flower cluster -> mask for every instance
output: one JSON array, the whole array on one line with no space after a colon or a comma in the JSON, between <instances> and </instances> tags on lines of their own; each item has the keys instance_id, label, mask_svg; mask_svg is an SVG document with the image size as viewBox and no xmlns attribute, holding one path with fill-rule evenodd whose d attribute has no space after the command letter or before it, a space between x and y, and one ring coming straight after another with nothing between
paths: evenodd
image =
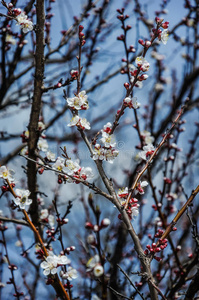
<instances>
[{"instance_id":1,"label":"flower cluster","mask_svg":"<svg viewBox=\"0 0 199 300\"><path fill-rule=\"evenodd\" d=\"M143 151L140 151L138 154L138 155L141 159L145 160L149 159L152 154L154 153L155 149L153 145L149 143L148 145L147 143L147 145L143 147Z\"/></svg>"},{"instance_id":2,"label":"flower cluster","mask_svg":"<svg viewBox=\"0 0 199 300\"><path fill-rule=\"evenodd\" d=\"M42 209L40 212L40 220L43 222L45 222L49 224L51 228L52 227L53 228L55 222L54 217L53 215L49 214L48 209Z\"/></svg>"},{"instance_id":3,"label":"flower cluster","mask_svg":"<svg viewBox=\"0 0 199 300\"><path fill-rule=\"evenodd\" d=\"M73 279L76 279L78 276L77 270L70 266L67 268L67 272L60 271L60 276L64 279L66 279L70 281Z\"/></svg>"},{"instance_id":4,"label":"flower cluster","mask_svg":"<svg viewBox=\"0 0 199 300\"><path fill-rule=\"evenodd\" d=\"M145 72L149 70L150 65L148 61L142 56L140 56L136 58L135 62L138 68L140 68L141 71Z\"/></svg>"},{"instance_id":5,"label":"flower cluster","mask_svg":"<svg viewBox=\"0 0 199 300\"><path fill-rule=\"evenodd\" d=\"M127 97L126 97L123 102L125 106L129 107L130 108L136 109L140 107L140 103L138 102L137 101L137 97L131 97L133 98Z\"/></svg>"},{"instance_id":6,"label":"flower cluster","mask_svg":"<svg viewBox=\"0 0 199 300\"><path fill-rule=\"evenodd\" d=\"M15 187L15 184L13 176L12 176L14 172L13 170L9 170L6 166L1 166L0 169L0 178L2 178L5 182L5 183L2 187L1 185L1 189L3 193L9 191L10 191L10 185L12 189L13 188ZM31 194L29 190L20 189L16 189L15 191L14 189L13 196L15 192L15 194L14 203L22 209L25 209L26 206L31 204L33 200L29 199L30 194Z\"/></svg>"},{"instance_id":7,"label":"flower cluster","mask_svg":"<svg viewBox=\"0 0 199 300\"><path fill-rule=\"evenodd\" d=\"M134 219L139 213L139 208L138 199L134 198L131 198L128 205L127 209L127 213L130 219ZM126 202L126 200L129 194L127 186L126 188L123 188L118 191L118 194L117 194L121 202L121 205L124 206L125 206ZM121 214L120 213L118 217L121 218Z\"/></svg>"},{"instance_id":8,"label":"flower cluster","mask_svg":"<svg viewBox=\"0 0 199 300\"><path fill-rule=\"evenodd\" d=\"M115 139L113 135L111 134L110 134L112 126L113 125L109 122L105 125L104 126L102 131L102 138L99 140L105 145L103 146L99 145L101 144L95 144L93 154L93 160L103 160L113 163L113 160L118 156L119 152L114 148L116 145Z\"/></svg>"},{"instance_id":9,"label":"flower cluster","mask_svg":"<svg viewBox=\"0 0 199 300\"><path fill-rule=\"evenodd\" d=\"M138 194L138 193L142 195L143 193L144 195L144 189L142 189L148 185L148 182L146 181L142 181L138 182L138 183L136 187L135 193Z\"/></svg>"},{"instance_id":10,"label":"flower cluster","mask_svg":"<svg viewBox=\"0 0 199 300\"><path fill-rule=\"evenodd\" d=\"M64 255L56 256L53 252L49 252L49 256L45 258L45 262L44 260L40 265L43 270L43 274L46 276L51 275L55 275L57 272L57 268L60 266L70 264L70 260Z\"/></svg>"},{"instance_id":11,"label":"flower cluster","mask_svg":"<svg viewBox=\"0 0 199 300\"><path fill-rule=\"evenodd\" d=\"M70 107L74 110L87 110L89 107L87 98L89 97L86 95L86 91L81 91L78 95L72 98L67 98L67 102L69 106Z\"/></svg>"},{"instance_id":12,"label":"flower cluster","mask_svg":"<svg viewBox=\"0 0 199 300\"><path fill-rule=\"evenodd\" d=\"M78 114L77 115L77 111L82 110L86 110L89 108L88 101L88 96L86 95L86 91L81 91L79 94L72 98L67 98L66 100L68 104L68 106L72 109L70 110L76 111L76 112L68 125L69 127L76 126L81 129L83 130L85 129L89 130L91 127L90 128L90 123L85 119L87 118L80 118Z\"/></svg>"},{"instance_id":13,"label":"flower cluster","mask_svg":"<svg viewBox=\"0 0 199 300\"><path fill-rule=\"evenodd\" d=\"M17 23L16 25L20 26L21 30L22 28L23 33L26 33L33 30L33 25L32 21L31 21L28 19L26 14L19 9L17 10L21 12L17 15L16 19Z\"/></svg>"},{"instance_id":14,"label":"flower cluster","mask_svg":"<svg viewBox=\"0 0 199 300\"><path fill-rule=\"evenodd\" d=\"M135 87L142 88L143 84L142 81L146 80L148 77L148 75L144 73L138 76L136 75L141 71L143 72L148 71L150 65L147 61L146 59L141 56L139 57L137 57L135 63L136 61L137 67L132 64L129 64L128 66L130 73L131 76L130 81L133 85L134 82L135 86ZM137 78L135 81L135 77L137 76ZM138 69L139 67L140 69L140 70Z\"/></svg>"},{"instance_id":15,"label":"flower cluster","mask_svg":"<svg viewBox=\"0 0 199 300\"><path fill-rule=\"evenodd\" d=\"M155 139L154 138L149 131L144 130L144 131L141 132L141 136L143 141L146 145L151 144L153 143Z\"/></svg>"},{"instance_id":16,"label":"flower cluster","mask_svg":"<svg viewBox=\"0 0 199 300\"><path fill-rule=\"evenodd\" d=\"M96 254L96 255L90 258L86 265L87 269L85 270L88 272L93 272L93 273L95 277L99 277L103 275L104 271L103 267L100 262L100 258L99 255Z\"/></svg>"},{"instance_id":17,"label":"flower cluster","mask_svg":"<svg viewBox=\"0 0 199 300\"><path fill-rule=\"evenodd\" d=\"M85 129L89 130L91 127L90 128L90 123L85 119L87 118L81 118L77 115L74 115L74 116L71 120L69 124L66 126L71 127L76 126L83 130Z\"/></svg>"},{"instance_id":18,"label":"flower cluster","mask_svg":"<svg viewBox=\"0 0 199 300\"><path fill-rule=\"evenodd\" d=\"M71 159L65 159L61 157L58 157L53 165L52 164L53 169L65 172L67 175L63 175L63 177L61 178L70 183L71 182L79 183L78 179L88 180L89 179L93 178L93 176L94 176L91 168L89 167L81 167L79 164L79 160L72 161ZM70 177L66 176L69 175L77 179L78 180L71 179Z\"/></svg>"},{"instance_id":19,"label":"flower cluster","mask_svg":"<svg viewBox=\"0 0 199 300\"><path fill-rule=\"evenodd\" d=\"M43 122L39 121L38 123L38 127L37 129L40 135L39 139L38 140L37 146L38 150L45 152L49 151L48 150L48 146L49 147L47 142L44 130L45 128L45 124ZM22 142L25 143L29 140L29 130L25 130L27 131L23 131L22 135L21 133ZM47 156L51 156L52 159L52 155L50 155L50 151L47 155Z\"/></svg>"}]
</instances>

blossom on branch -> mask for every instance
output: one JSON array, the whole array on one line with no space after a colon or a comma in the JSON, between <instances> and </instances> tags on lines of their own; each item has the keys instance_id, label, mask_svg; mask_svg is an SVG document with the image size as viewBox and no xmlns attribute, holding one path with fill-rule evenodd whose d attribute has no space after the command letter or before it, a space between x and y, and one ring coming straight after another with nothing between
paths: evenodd
<instances>
[{"instance_id":1,"label":"blossom on branch","mask_svg":"<svg viewBox=\"0 0 199 300\"><path fill-rule=\"evenodd\" d=\"M85 270L88 272L93 271L94 276L96 277L100 277L102 274L103 276L104 270L101 264L100 263L100 258L98 254L96 254L96 255L90 258L86 265L87 269Z\"/></svg>"},{"instance_id":2,"label":"blossom on branch","mask_svg":"<svg viewBox=\"0 0 199 300\"><path fill-rule=\"evenodd\" d=\"M136 109L140 107L141 104L138 102L137 101L137 97L131 97L133 98L127 97L126 97L123 102L124 102L125 106L127 106L127 107Z\"/></svg>"},{"instance_id":3,"label":"blossom on branch","mask_svg":"<svg viewBox=\"0 0 199 300\"><path fill-rule=\"evenodd\" d=\"M56 161L52 166L53 169L60 171L62 171L64 167L64 159L62 157L58 157Z\"/></svg>"},{"instance_id":4,"label":"blossom on branch","mask_svg":"<svg viewBox=\"0 0 199 300\"><path fill-rule=\"evenodd\" d=\"M15 192L17 196L14 200L15 204L19 206L21 209L25 209L26 204L27 205L30 205L32 202L32 200L28 198L30 195L31 194L29 190L17 189L16 188Z\"/></svg>"},{"instance_id":5,"label":"blossom on branch","mask_svg":"<svg viewBox=\"0 0 199 300\"><path fill-rule=\"evenodd\" d=\"M100 139L107 148L111 147L115 147L116 144L114 136L109 134L105 132L102 132L102 138Z\"/></svg>"},{"instance_id":6,"label":"blossom on branch","mask_svg":"<svg viewBox=\"0 0 199 300\"><path fill-rule=\"evenodd\" d=\"M168 30L166 29L162 31L161 36L161 40L164 45L166 45L169 37Z\"/></svg>"},{"instance_id":7,"label":"blossom on branch","mask_svg":"<svg viewBox=\"0 0 199 300\"><path fill-rule=\"evenodd\" d=\"M137 184L135 193L137 194L138 193L142 195L143 193L144 195L144 191L143 187L145 187L149 184L148 183L147 181L142 181L141 183L141 181Z\"/></svg>"},{"instance_id":8,"label":"blossom on branch","mask_svg":"<svg viewBox=\"0 0 199 300\"><path fill-rule=\"evenodd\" d=\"M135 61L138 67L140 67L140 70L144 72L148 71L148 70L150 66L149 62L144 58L145 57L140 56L138 57L137 57Z\"/></svg>"},{"instance_id":9,"label":"blossom on branch","mask_svg":"<svg viewBox=\"0 0 199 300\"><path fill-rule=\"evenodd\" d=\"M141 132L141 135L144 141L144 143L148 145L148 144L152 144L154 141L155 140L153 136L150 135L152 134L148 131L145 130Z\"/></svg>"},{"instance_id":10,"label":"blossom on branch","mask_svg":"<svg viewBox=\"0 0 199 300\"><path fill-rule=\"evenodd\" d=\"M103 126L103 128L102 132L110 133L112 129L112 124L109 122Z\"/></svg>"},{"instance_id":11,"label":"blossom on branch","mask_svg":"<svg viewBox=\"0 0 199 300\"><path fill-rule=\"evenodd\" d=\"M143 147L143 151L142 151L138 153L139 157L143 159L144 160L146 160L154 153L155 149L153 145L151 144L149 144Z\"/></svg>"},{"instance_id":12,"label":"blossom on branch","mask_svg":"<svg viewBox=\"0 0 199 300\"><path fill-rule=\"evenodd\" d=\"M43 270L44 268L43 273L46 277L47 276L51 274L51 275L55 275L57 272L57 267L61 265L65 265L70 263L70 261L67 257L63 255L64 256L57 256L51 252L50 253L50 254L40 265Z\"/></svg>"},{"instance_id":13,"label":"blossom on branch","mask_svg":"<svg viewBox=\"0 0 199 300\"><path fill-rule=\"evenodd\" d=\"M46 152L48 149L48 144L45 138L44 140L42 137L40 137L37 144L38 149L44 152Z\"/></svg>"},{"instance_id":14,"label":"blossom on branch","mask_svg":"<svg viewBox=\"0 0 199 300\"><path fill-rule=\"evenodd\" d=\"M25 12L22 12L16 17L17 23L16 25L19 25L23 32L24 33L26 33L33 30L33 25L32 20L31 22L28 18L27 20L27 14L26 16Z\"/></svg>"},{"instance_id":15,"label":"blossom on branch","mask_svg":"<svg viewBox=\"0 0 199 300\"><path fill-rule=\"evenodd\" d=\"M87 98L89 97L86 95L86 91L81 91L78 95L72 98L67 98L67 102L69 106L73 109L80 110L87 110L89 107Z\"/></svg>"},{"instance_id":16,"label":"blossom on branch","mask_svg":"<svg viewBox=\"0 0 199 300\"><path fill-rule=\"evenodd\" d=\"M16 44L16 40L12 35L8 34L7 33L5 40L6 43L14 45Z\"/></svg>"},{"instance_id":17,"label":"blossom on branch","mask_svg":"<svg viewBox=\"0 0 199 300\"><path fill-rule=\"evenodd\" d=\"M13 179L12 175L14 172L13 170L9 170L6 166L1 166L0 169L0 178L3 178L5 181L6 179L10 181L14 181L14 177Z\"/></svg>"},{"instance_id":18,"label":"blossom on branch","mask_svg":"<svg viewBox=\"0 0 199 300\"><path fill-rule=\"evenodd\" d=\"M64 275L64 278L67 278L70 282L72 279L76 279L78 276L77 270L73 268L70 266L69 266L67 271Z\"/></svg>"},{"instance_id":19,"label":"blossom on branch","mask_svg":"<svg viewBox=\"0 0 199 300\"><path fill-rule=\"evenodd\" d=\"M86 119L86 118L81 119L78 115L75 115L71 120L69 124L66 126L71 127L76 126L82 129L82 130L87 129L88 131L91 127L90 128L90 124Z\"/></svg>"}]
</instances>

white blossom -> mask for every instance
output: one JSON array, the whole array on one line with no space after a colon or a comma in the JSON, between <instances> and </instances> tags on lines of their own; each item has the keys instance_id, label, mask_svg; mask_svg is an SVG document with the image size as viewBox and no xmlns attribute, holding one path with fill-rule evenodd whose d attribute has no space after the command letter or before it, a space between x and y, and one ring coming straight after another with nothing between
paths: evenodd
<instances>
[{"instance_id":1,"label":"white blossom","mask_svg":"<svg viewBox=\"0 0 199 300\"><path fill-rule=\"evenodd\" d=\"M6 166L1 166L0 169L0 178L3 178L5 181L6 179L10 181L14 181L14 180L13 176L12 176L14 172L13 170L9 170Z\"/></svg>"},{"instance_id":2,"label":"white blossom","mask_svg":"<svg viewBox=\"0 0 199 300\"><path fill-rule=\"evenodd\" d=\"M151 53L151 57L155 58L156 60L160 61L165 59L165 56L155 51L152 51Z\"/></svg>"},{"instance_id":3,"label":"white blossom","mask_svg":"<svg viewBox=\"0 0 199 300\"><path fill-rule=\"evenodd\" d=\"M138 153L139 157L143 159L143 160L147 160L149 156L151 156L155 150L154 146L151 144L149 144L143 147L143 151L142 151Z\"/></svg>"},{"instance_id":4,"label":"white blossom","mask_svg":"<svg viewBox=\"0 0 199 300\"><path fill-rule=\"evenodd\" d=\"M128 187L124 187L126 188L119 189L118 194L117 192L118 197L122 198L126 198L127 197L129 192L128 191Z\"/></svg>"},{"instance_id":5,"label":"white blossom","mask_svg":"<svg viewBox=\"0 0 199 300\"><path fill-rule=\"evenodd\" d=\"M133 97L132 100L132 105L134 109L136 109L140 107L140 103L138 102L137 101L137 97Z\"/></svg>"},{"instance_id":6,"label":"white blossom","mask_svg":"<svg viewBox=\"0 0 199 300\"><path fill-rule=\"evenodd\" d=\"M5 39L6 43L8 43L14 45L16 44L16 39L11 35L7 34Z\"/></svg>"},{"instance_id":7,"label":"white blossom","mask_svg":"<svg viewBox=\"0 0 199 300\"><path fill-rule=\"evenodd\" d=\"M41 219L44 220L42 219L47 219L49 214L47 209L42 209L40 212L40 219Z\"/></svg>"},{"instance_id":8,"label":"white blossom","mask_svg":"<svg viewBox=\"0 0 199 300\"><path fill-rule=\"evenodd\" d=\"M77 125L80 119L81 118L77 115L73 116L73 117L70 121L70 123L66 126L71 127Z\"/></svg>"},{"instance_id":9,"label":"white blossom","mask_svg":"<svg viewBox=\"0 0 199 300\"><path fill-rule=\"evenodd\" d=\"M102 225L105 226L109 226L111 222L109 218L104 218L102 221Z\"/></svg>"},{"instance_id":10,"label":"white blossom","mask_svg":"<svg viewBox=\"0 0 199 300\"><path fill-rule=\"evenodd\" d=\"M71 281L72 279L76 279L78 276L77 270L73 268L70 266L69 265L66 275L67 279Z\"/></svg>"},{"instance_id":11,"label":"white blossom","mask_svg":"<svg viewBox=\"0 0 199 300\"><path fill-rule=\"evenodd\" d=\"M58 171L62 171L64 167L64 159L62 157L58 157L56 161L52 166L52 168L58 170Z\"/></svg>"},{"instance_id":12,"label":"white blossom","mask_svg":"<svg viewBox=\"0 0 199 300\"><path fill-rule=\"evenodd\" d=\"M93 272L93 273L95 277L99 277L103 275L104 271L104 270L102 266L102 265L99 264L95 266Z\"/></svg>"},{"instance_id":13,"label":"white blossom","mask_svg":"<svg viewBox=\"0 0 199 300\"><path fill-rule=\"evenodd\" d=\"M105 132L102 132L102 138L100 139L107 148L111 147L115 147L116 144L114 136L109 134Z\"/></svg>"},{"instance_id":14,"label":"white blossom","mask_svg":"<svg viewBox=\"0 0 199 300\"><path fill-rule=\"evenodd\" d=\"M106 161L110 162L108 163L113 163L113 161L118 155L119 153L120 152L115 149L105 149L105 157Z\"/></svg>"},{"instance_id":15,"label":"white blossom","mask_svg":"<svg viewBox=\"0 0 199 300\"><path fill-rule=\"evenodd\" d=\"M46 152L48 149L48 144L45 138L44 140L42 137L40 137L37 144L38 149L44 152Z\"/></svg>"},{"instance_id":16,"label":"white blossom","mask_svg":"<svg viewBox=\"0 0 199 300\"><path fill-rule=\"evenodd\" d=\"M55 274L57 273L57 256L53 255L54 256L48 256L45 261L42 262L40 266L41 266L42 269L44 269L43 272L44 275L47 276L50 274L54 275Z\"/></svg>"},{"instance_id":17,"label":"white blossom","mask_svg":"<svg viewBox=\"0 0 199 300\"><path fill-rule=\"evenodd\" d=\"M86 91L82 91L78 94L79 95L72 98L67 98L67 102L69 106L73 109L80 110L82 109L85 110L89 108L87 98L89 97L86 95Z\"/></svg>"},{"instance_id":18,"label":"white blossom","mask_svg":"<svg viewBox=\"0 0 199 300\"><path fill-rule=\"evenodd\" d=\"M110 133L112 128L112 124L109 122L103 126L103 131L107 133Z\"/></svg>"},{"instance_id":19,"label":"white blossom","mask_svg":"<svg viewBox=\"0 0 199 300\"><path fill-rule=\"evenodd\" d=\"M22 149L20 152L22 155L28 155L28 146L26 146L23 148Z\"/></svg>"},{"instance_id":20,"label":"white blossom","mask_svg":"<svg viewBox=\"0 0 199 300\"><path fill-rule=\"evenodd\" d=\"M90 128L90 123L85 119L87 118L82 118L84 119L80 119L80 127L83 129L87 129L88 131L91 127Z\"/></svg>"},{"instance_id":21,"label":"white blossom","mask_svg":"<svg viewBox=\"0 0 199 300\"><path fill-rule=\"evenodd\" d=\"M169 37L168 30L166 29L162 31L161 36L161 40L164 45L166 45Z\"/></svg>"},{"instance_id":22,"label":"white blossom","mask_svg":"<svg viewBox=\"0 0 199 300\"><path fill-rule=\"evenodd\" d=\"M134 218L134 217L138 216L139 212L138 206L139 208L139 204L137 204L137 205L131 208L131 216L133 220Z\"/></svg>"},{"instance_id":23,"label":"white blossom","mask_svg":"<svg viewBox=\"0 0 199 300\"><path fill-rule=\"evenodd\" d=\"M55 153L51 152L52 151L47 151L46 156L49 161L55 161Z\"/></svg>"},{"instance_id":24,"label":"white blossom","mask_svg":"<svg viewBox=\"0 0 199 300\"><path fill-rule=\"evenodd\" d=\"M105 154L105 149L101 147L101 146L100 144L96 144L93 152L93 160L98 160L96 159L103 160L105 159L104 152Z\"/></svg>"},{"instance_id":25,"label":"white blossom","mask_svg":"<svg viewBox=\"0 0 199 300\"><path fill-rule=\"evenodd\" d=\"M148 70L150 65L146 59L144 57L140 56L136 58L135 63L136 63L138 67L140 67L143 72L149 71Z\"/></svg>"},{"instance_id":26,"label":"white blossom","mask_svg":"<svg viewBox=\"0 0 199 300\"><path fill-rule=\"evenodd\" d=\"M91 234L87 236L87 243L90 244L94 244L95 242L95 236L92 234Z\"/></svg>"},{"instance_id":27,"label":"white blossom","mask_svg":"<svg viewBox=\"0 0 199 300\"><path fill-rule=\"evenodd\" d=\"M30 195L31 194L29 190L17 189L15 191L17 197L14 200L14 201L17 206L18 204L21 209L25 209L26 204L27 205L30 205L32 202L32 200L28 198Z\"/></svg>"},{"instance_id":28,"label":"white blossom","mask_svg":"<svg viewBox=\"0 0 199 300\"><path fill-rule=\"evenodd\" d=\"M92 170L92 168L88 167L82 167L80 173L80 177L84 179L85 180L89 179L94 177Z\"/></svg>"},{"instance_id":29,"label":"white blossom","mask_svg":"<svg viewBox=\"0 0 199 300\"><path fill-rule=\"evenodd\" d=\"M141 135L144 140L145 144L148 144L146 145L151 144L154 142L154 138L149 131L144 130L144 131L141 132Z\"/></svg>"},{"instance_id":30,"label":"white blossom","mask_svg":"<svg viewBox=\"0 0 199 300\"><path fill-rule=\"evenodd\" d=\"M66 168L66 172L70 175L71 175L75 172L76 172L81 168L79 164L79 160L71 161L73 160L70 159L66 160L65 164Z\"/></svg>"},{"instance_id":31,"label":"white blossom","mask_svg":"<svg viewBox=\"0 0 199 300\"><path fill-rule=\"evenodd\" d=\"M124 104L130 108L132 108L136 109L140 107L140 103L138 102L137 101L137 97L131 97L133 98L127 97L124 99Z\"/></svg>"},{"instance_id":32,"label":"white blossom","mask_svg":"<svg viewBox=\"0 0 199 300\"><path fill-rule=\"evenodd\" d=\"M70 263L70 261L67 257L63 255L64 256L57 256L51 252L49 252L49 255L40 265L43 270L44 268L43 273L46 277L47 276L51 274L53 275L57 273L57 269L58 265L65 265Z\"/></svg>"},{"instance_id":33,"label":"white blossom","mask_svg":"<svg viewBox=\"0 0 199 300\"><path fill-rule=\"evenodd\" d=\"M86 272L87 270L87 272L92 270L100 261L100 258L98 254L94 255L96 256L91 257L88 261L86 265L87 269Z\"/></svg>"},{"instance_id":34,"label":"white blossom","mask_svg":"<svg viewBox=\"0 0 199 300\"><path fill-rule=\"evenodd\" d=\"M135 193L137 194L138 193L142 195L143 193L144 195L144 189L142 189L148 185L148 182L146 181L141 181L143 182L139 182L136 187Z\"/></svg>"},{"instance_id":35,"label":"white blossom","mask_svg":"<svg viewBox=\"0 0 199 300\"><path fill-rule=\"evenodd\" d=\"M16 25L20 25L21 30L22 28L23 33L26 33L33 30L33 25L32 20L31 22L28 18L27 20L27 14L26 16L24 12L22 12L16 17L17 23Z\"/></svg>"},{"instance_id":36,"label":"white blossom","mask_svg":"<svg viewBox=\"0 0 199 300\"><path fill-rule=\"evenodd\" d=\"M103 273L104 272L103 268L100 263L100 258L98 254L96 254L96 255L90 258L86 265L87 269L86 271L88 272L93 271L93 273L96 277L100 277Z\"/></svg>"},{"instance_id":37,"label":"white blossom","mask_svg":"<svg viewBox=\"0 0 199 300\"><path fill-rule=\"evenodd\" d=\"M77 126L84 130L84 129L88 129L88 131L91 127L90 128L90 124L86 119L86 118L81 119L78 115L75 115L71 120L69 124L67 126L71 127L73 126Z\"/></svg>"},{"instance_id":38,"label":"white blossom","mask_svg":"<svg viewBox=\"0 0 199 300\"><path fill-rule=\"evenodd\" d=\"M45 129L45 124L43 122L39 121L38 124L38 130L42 131L43 130Z\"/></svg>"},{"instance_id":39,"label":"white blossom","mask_svg":"<svg viewBox=\"0 0 199 300\"><path fill-rule=\"evenodd\" d=\"M48 218L48 222L51 228L54 227L55 223L55 219L53 215L49 214Z\"/></svg>"}]
</instances>

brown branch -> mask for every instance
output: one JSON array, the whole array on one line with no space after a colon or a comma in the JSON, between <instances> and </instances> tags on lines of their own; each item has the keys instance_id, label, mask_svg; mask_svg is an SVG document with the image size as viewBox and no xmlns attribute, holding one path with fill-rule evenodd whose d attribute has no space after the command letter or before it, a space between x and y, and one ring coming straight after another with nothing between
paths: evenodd
<instances>
[{"instance_id":1,"label":"brown branch","mask_svg":"<svg viewBox=\"0 0 199 300\"><path fill-rule=\"evenodd\" d=\"M184 106L183 106L177 116L171 127L168 131L164 136L162 140L156 148L152 155L151 156L148 160L143 168L138 174L130 190L127 200L126 199L125 210L128 206L128 204L132 196L133 192L135 189L138 183L138 182L143 174L147 169L151 163L152 161L155 157L159 150L163 145L166 141L176 124L180 118L184 111Z\"/></svg>"},{"instance_id":2,"label":"brown branch","mask_svg":"<svg viewBox=\"0 0 199 300\"><path fill-rule=\"evenodd\" d=\"M199 192L199 185L198 185L195 190L192 191L191 195L184 205L176 215L163 234L161 238L161 240L165 239L170 233L173 229L173 228L178 221L184 213L185 212L187 208L191 203L194 199L195 197ZM160 242L159 240L156 245L158 246Z\"/></svg>"},{"instance_id":3,"label":"brown branch","mask_svg":"<svg viewBox=\"0 0 199 300\"><path fill-rule=\"evenodd\" d=\"M42 92L44 73L44 26L45 19L44 6L44 0L37 0L36 5L37 22L35 32L36 30L36 41L35 64L35 69L34 88L33 101L31 111L30 120L28 128L29 130L29 135L28 148L29 158L36 159L35 151L37 147L38 137L39 139L38 124L41 107L41 102ZM38 211L37 194L36 195L37 187L37 178L36 180L37 169L35 163L28 161L27 168L28 188L31 194L32 203L30 207L30 214L33 222L35 226L40 226L38 221L39 219Z\"/></svg>"},{"instance_id":4,"label":"brown branch","mask_svg":"<svg viewBox=\"0 0 199 300\"><path fill-rule=\"evenodd\" d=\"M134 243L135 249L137 253L143 269L143 272L147 274L147 279L151 279L149 280L151 281L147 280L150 292L151 298L151 299L156 300L158 300L158 295L156 290L150 281L154 282L154 280L150 267L150 260L145 255L141 245L140 240L133 227L130 220L128 215L125 209L122 208L115 191L113 187L112 181L108 178L103 168L102 162L98 160L95 160L95 162L102 180L108 191L112 197L112 203L115 205L122 216L122 220L125 224L130 235ZM91 158L93 156L93 152L91 144L83 130L79 129L81 135L91 154Z\"/></svg>"},{"instance_id":5,"label":"brown branch","mask_svg":"<svg viewBox=\"0 0 199 300\"><path fill-rule=\"evenodd\" d=\"M28 226L29 226L28 222L24 221L25 220L20 220L11 218L7 218L7 217L0 216L0 221L7 222L9 222L21 225Z\"/></svg>"}]
</instances>

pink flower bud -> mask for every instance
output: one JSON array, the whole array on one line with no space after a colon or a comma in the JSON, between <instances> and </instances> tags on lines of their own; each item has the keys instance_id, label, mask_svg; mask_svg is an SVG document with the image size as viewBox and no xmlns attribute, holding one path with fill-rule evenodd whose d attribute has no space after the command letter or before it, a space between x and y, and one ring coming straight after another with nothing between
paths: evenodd
<instances>
[{"instance_id":1,"label":"pink flower bud","mask_svg":"<svg viewBox=\"0 0 199 300\"><path fill-rule=\"evenodd\" d=\"M85 36L83 32L79 32L79 38L81 39L85 38L83 37Z\"/></svg>"},{"instance_id":2,"label":"pink flower bud","mask_svg":"<svg viewBox=\"0 0 199 300\"><path fill-rule=\"evenodd\" d=\"M129 89L129 83L125 82L127 83L124 83L124 87L127 89Z\"/></svg>"},{"instance_id":3,"label":"pink flower bud","mask_svg":"<svg viewBox=\"0 0 199 300\"><path fill-rule=\"evenodd\" d=\"M169 22L167 21L165 22L161 25L163 29L167 29L169 26Z\"/></svg>"},{"instance_id":4,"label":"pink flower bud","mask_svg":"<svg viewBox=\"0 0 199 300\"><path fill-rule=\"evenodd\" d=\"M81 31L85 28L81 25L79 25L79 32L83 32Z\"/></svg>"},{"instance_id":5,"label":"pink flower bud","mask_svg":"<svg viewBox=\"0 0 199 300\"><path fill-rule=\"evenodd\" d=\"M141 44L143 47L145 43L144 42L144 41L141 39L138 40L139 44Z\"/></svg>"},{"instance_id":6,"label":"pink flower bud","mask_svg":"<svg viewBox=\"0 0 199 300\"><path fill-rule=\"evenodd\" d=\"M94 227L92 223L88 222L86 222L85 227L87 229L93 229L93 227Z\"/></svg>"}]
</instances>

